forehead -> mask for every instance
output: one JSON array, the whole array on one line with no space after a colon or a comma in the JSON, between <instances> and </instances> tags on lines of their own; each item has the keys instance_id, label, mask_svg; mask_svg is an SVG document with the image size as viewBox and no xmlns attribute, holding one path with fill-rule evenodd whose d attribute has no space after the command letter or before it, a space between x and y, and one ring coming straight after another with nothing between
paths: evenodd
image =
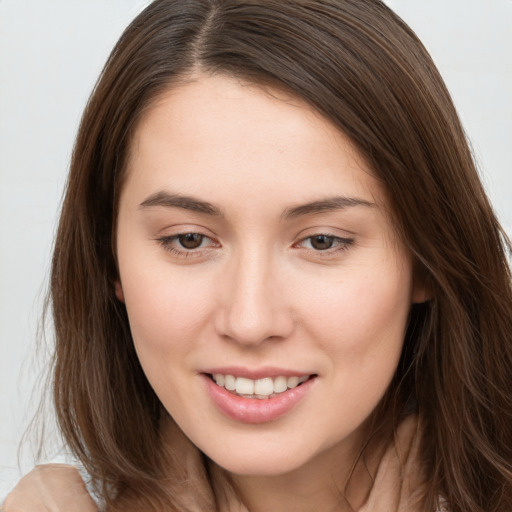
<instances>
[{"instance_id":1,"label":"forehead","mask_svg":"<svg viewBox=\"0 0 512 512\"><path fill-rule=\"evenodd\" d=\"M205 192L209 194L227 195L235 189L244 190L246 196L264 195L277 191L280 197L293 197L297 201L307 201L310 196L332 195L333 188L340 192L365 196L366 200L380 202L384 200L382 187L361 155L347 137L329 121L301 99L277 89L264 88L235 79L217 75L197 78L171 87L152 102L141 118L133 136L128 167L128 179L137 189L182 188L184 192Z\"/></svg>"}]
</instances>

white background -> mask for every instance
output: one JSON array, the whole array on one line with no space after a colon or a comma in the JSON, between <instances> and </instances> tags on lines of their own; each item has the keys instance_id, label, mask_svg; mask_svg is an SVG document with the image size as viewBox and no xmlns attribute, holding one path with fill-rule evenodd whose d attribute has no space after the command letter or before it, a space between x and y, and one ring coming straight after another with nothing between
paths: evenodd
<instances>
[{"instance_id":1,"label":"white background","mask_svg":"<svg viewBox=\"0 0 512 512\"><path fill-rule=\"evenodd\" d=\"M36 333L47 276L53 233L72 146L81 112L109 51L126 25L148 2L140 0L0 0L0 501L18 476L17 451L21 436L33 412L30 397L40 363L34 356ZM485 185L504 225L512 228L512 0L387 0L388 4L412 26L428 48L446 80L473 146ZM35 390L36 399L41 392L39 385Z\"/></svg>"}]
</instances>

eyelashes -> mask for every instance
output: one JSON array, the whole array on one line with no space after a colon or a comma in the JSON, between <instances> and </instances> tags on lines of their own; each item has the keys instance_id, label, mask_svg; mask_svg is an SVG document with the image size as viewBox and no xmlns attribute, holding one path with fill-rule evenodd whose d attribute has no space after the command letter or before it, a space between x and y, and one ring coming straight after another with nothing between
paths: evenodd
<instances>
[{"instance_id":1,"label":"eyelashes","mask_svg":"<svg viewBox=\"0 0 512 512\"><path fill-rule=\"evenodd\" d=\"M328 234L320 233L305 238L298 242L294 247L301 246L315 251L316 252L327 252L329 251L334 252L347 249L354 241L354 239L340 237Z\"/></svg>"},{"instance_id":2,"label":"eyelashes","mask_svg":"<svg viewBox=\"0 0 512 512\"><path fill-rule=\"evenodd\" d=\"M221 247L220 243L203 234L195 232L186 232L174 235L161 237L157 239L160 245L167 251L176 256L185 258L206 256L210 251ZM327 257L336 255L341 251L347 250L356 241L352 238L345 238L326 233L317 233L301 239L291 246L295 249L304 249L314 256L321 257Z\"/></svg>"},{"instance_id":3,"label":"eyelashes","mask_svg":"<svg viewBox=\"0 0 512 512\"><path fill-rule=\"evenodd\" d=\"M200 233L191 232L161 237L157 239L161 246L167 251L175 255L186 258L193 256L199 256L206 250L220 247L220 244L215 242L209 237Z\"/></svg>"}]
</instances>

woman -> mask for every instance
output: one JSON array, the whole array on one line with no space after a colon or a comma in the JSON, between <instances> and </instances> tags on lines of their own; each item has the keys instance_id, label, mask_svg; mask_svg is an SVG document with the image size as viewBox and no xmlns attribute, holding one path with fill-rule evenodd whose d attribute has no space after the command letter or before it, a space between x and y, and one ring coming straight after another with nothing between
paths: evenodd
<instances>
[{"instance_id":1,"label":"woman","mask_svg":"<svg viewBox=\"0 0 512 512\"><path fill-rule=\"evenodd\" d=\"M505 251L510 249L480 184L458 117L437 70L413 32L383 4L374 0L265 1L156 0L128 27L111 55L84 114L76 145L54 253L51 294L57 341L54 374L54 399L62 435L88 472L107 510L274 510L390 510L498 512L512 508L512 373L512 292Z\"/></svg>"}]
</instances>

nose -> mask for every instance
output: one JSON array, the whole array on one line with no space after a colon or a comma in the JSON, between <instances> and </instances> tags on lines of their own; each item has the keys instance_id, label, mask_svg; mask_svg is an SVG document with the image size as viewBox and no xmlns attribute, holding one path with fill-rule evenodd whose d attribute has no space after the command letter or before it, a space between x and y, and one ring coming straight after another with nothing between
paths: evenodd
<instances>
[{"instance_id":1,"label":"nose","mask_svg":"<svg viewBox=\"0 0 512 512\"><path fill-rule=\"evenodd\" d=\"M271 258L255 251L247 251L246 254L229 263L229 267L222 277L219 293L221 300L221 305L217 312L216 323L217 332L221 335L246 346L257 345L268 339L283 339L289 337L294 328L294 321L289 302L287 299L285 281Z\"/></svg>"}]
</instances>

